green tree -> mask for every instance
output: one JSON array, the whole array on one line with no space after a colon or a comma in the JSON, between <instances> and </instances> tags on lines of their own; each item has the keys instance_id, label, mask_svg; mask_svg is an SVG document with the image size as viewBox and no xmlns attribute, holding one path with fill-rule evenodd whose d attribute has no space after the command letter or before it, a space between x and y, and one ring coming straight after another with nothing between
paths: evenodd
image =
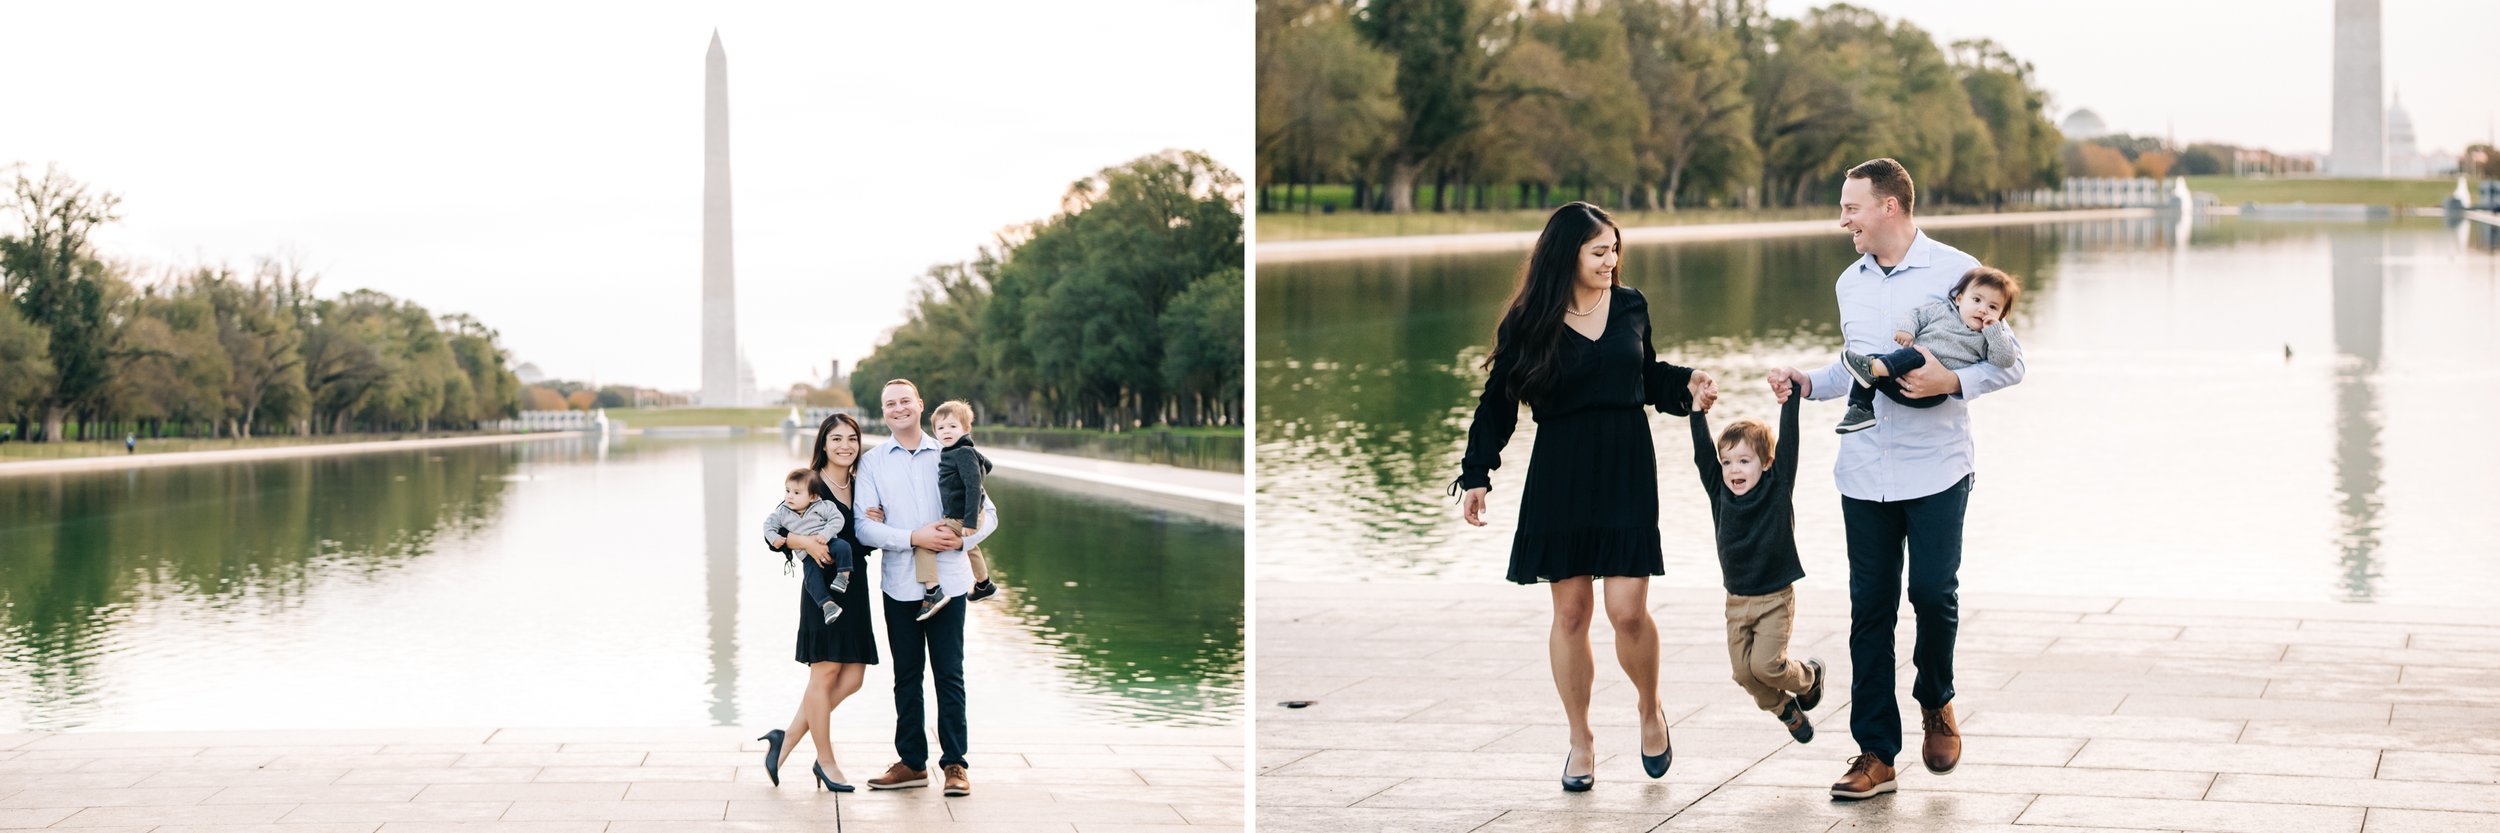
<instances>
[{"instance_id":1,"label":"green tree","mask_svg":"<svg viewBox=\"0 0 2500 833\"><path fill-rule=\"evenodd\" d=\"M1636 143L1642 180L1656 190L1634 205L1672 210L1684 197L1687 176L1710 189L1724 189L1752 181L1760 175L1760 153L1753 141L1753 102L1744 94L1750 66L1740 54L1734 32L1714 16L1697 0L1628 0L1616 6L1627 41L1631 75L1647 104L1648 122Z\"/></svg>"},{"instance_id":2,"label":"green tree","mask_svg":"<svg viewBox=\"0 0 2500 833\"><path fill-rule=\"evenodd\" d=\"M106 385L108 332L104 316L104 290L109 268L95 256L88 238L97 226L117 220L118 196L96 191L49 167L41 179L29 179L21 169L14 172L10 209L24 225L20 233L0 235L0 284L27 320L44 328L49 337L48 357L53 369L53 389L42 399L43 440L62 440L64 423L73 410L93 407Z\"/></svg>"},{"instance_id":3,"label":"green tree","mask_svg":"<svg viewBox=\"0 0 2500 833\"><path fill-rule=\"evenodd\" d=\"M0 419L20 423L53 386L53 371L48 352L49 334L44 328L26 319L13 304L0 304Z\"/></svg>"},{"instance_id":4,"label":"green tree","mask_svg":"<svg viewBox=\"0 0 2500 833\"><path fill-rule=\"evenodd\" d=\"M1481 125L1477 90L1490 60L1480 39L1505 12L1505 5L1497 0L1371 0L1355 6L1352 16L1356 31L1396 59L1395 86L1401 115L1387 156L1389 208L1396 214L1413 213L1416 185L1424 168Z\"/></svg>"},{"instance_id":5,"label":"green tree","mask_svg":"<svg viewBox=\"0 0 2500 833\"><path fill-rule=\"evenodd\" d=\"M1203 423L1208 412L1220 414L1224 423L1239 425L1242 415L1238 393L1243 389L1245 289L1242 270L1235 266L1199 280L1177 296L1165 312L1161 324L1167 340L1161 369L1167 389L1186 392L1180 422Z\"/></svg>"},{"instance_id":6,"label":"green tree","mask_svg":"<svg viewBox=\"0 0 2500 833\"><path fill-rule=\"evenodd\" d=\"M1357 176L1379 157L1399 115L1394 82L1397 67L1389 56L1369 46L1354 29L1343 6L1324 0L1262 0L1258 8L1260 46L1257 56L1257 158L1262 210L1269 210L1267 186L1282 181L1290 203L1294 183L1303 185L1302 210L1312 210L1311 185Z\"/></svg>"}]
</instances>

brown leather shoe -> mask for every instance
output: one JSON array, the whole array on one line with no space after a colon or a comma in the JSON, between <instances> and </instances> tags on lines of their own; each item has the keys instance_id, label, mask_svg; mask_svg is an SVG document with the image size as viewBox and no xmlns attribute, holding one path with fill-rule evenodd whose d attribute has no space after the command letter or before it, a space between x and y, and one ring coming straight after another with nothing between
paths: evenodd
<instances>
[{"instance_id":1,"label":"brown leather shoe","mask_svg":"<svg viewBox=\"0 0 2500 833\"><path fill-rule=\"evenodd\" d=\"M874 790L902 789L928 786L928 771L913 769L898 761L889 767L884 774L865 782L868 787Z\"/></svg>"},{"instance_id":2,"label":"brown leather shoe","mask_svg":"<svg viewBox=\"0 0 2500 833\"><path fill-rule=\"evenodd\" d=\"M1852 758L1850 768L1841 780L1832 785L1831 794L1834 798L1856 800L1896 791L1896 777L1894 768L1871 755L1862 754Z\"/></svg>"},{"instance_id":3,"label":"brown leather shoe","mask_svg":"<svg viewBox=\"0 0 2500 833\"><path fill-rule=\"evenodd\" d=\"M1929 772L1939 775L1949 774L1957 767L1961 751L1961 744L1951 702L1941 708L1932 710L1922 709L1924 736L1922 747L1923 763Z\"/></svg>"},{"instance_id":4,"label":"brown leather shoe","mask_svg":"<svg viewBox=\"0 0 2500 833\"><path fill-rule=\"evenodd\" d=\"M949 764L942 767L944 778L943 794L947 796L967 796L971 794L971 788L966 767L959 764Z\"/></svg>"}]
</instances>

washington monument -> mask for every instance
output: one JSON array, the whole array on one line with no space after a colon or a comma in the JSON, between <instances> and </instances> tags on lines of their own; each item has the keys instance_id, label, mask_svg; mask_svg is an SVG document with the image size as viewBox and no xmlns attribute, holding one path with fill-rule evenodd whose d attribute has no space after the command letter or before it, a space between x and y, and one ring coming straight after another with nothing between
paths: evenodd
<instances>
[{"instance_id":1,"label":"washington monument","mask_svg":"<svg viewBox=\"0 0 2500 833\"><path fill-rule=\"evenodd\" d=\"M2334 38L2332 96L2332 145L2326 171L2332 176L2373 178L2386 176L2385 113L2382 84L2381 21L2379 0L2336 0L2334 7Z\"/></svg>"},{"instance_id":2,"label":"washington monument","mask_svg":"<svg viewBox=\"0 0 2500 833\"><path fill-rule=\"evenodd\" d=\"M744 405L739 376L739 359L735 337L734 280L725 52L715 31L706 55L702 280L702 357L701 404L709 406L735 406Z\"/></svg>"}]
</instances>

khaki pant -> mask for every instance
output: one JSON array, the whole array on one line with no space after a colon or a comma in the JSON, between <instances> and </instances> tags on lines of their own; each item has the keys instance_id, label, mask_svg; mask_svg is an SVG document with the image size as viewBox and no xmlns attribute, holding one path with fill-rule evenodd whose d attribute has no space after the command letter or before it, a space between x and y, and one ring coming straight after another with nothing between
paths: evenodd
<instances>
[{"instance_id":1,"label":"khaki pant","mask_svg":"<svg viewBox=\"0 0 2500 833\"><path fill-rule=\"evenodd\" d=\"M1760 709L1776 714L1783 710L1790 695L1804 693L1812 682L1809 667L1789 659L1787 652L1793 626L1795 603L1793 586L1762 596L1729 595L1725 605L1732 678L1749 692Z\"/></svg>"},{"instance_id":2,"label":"khaki pant","mask_svg":"<svg viewBox=\"0 0 2500 833\"><path fill-rule=\"evenodd\" d=\"M923 584L934 584L938 582L936 563L936 551L915 547L914 552L916 580ZM975 549L967 552L975 582L988 580L989 573L985 558ZM948 518L943 520L950 531L959 538L963 536L964 526L960 519Z\"/></svg>"}]
</instances>

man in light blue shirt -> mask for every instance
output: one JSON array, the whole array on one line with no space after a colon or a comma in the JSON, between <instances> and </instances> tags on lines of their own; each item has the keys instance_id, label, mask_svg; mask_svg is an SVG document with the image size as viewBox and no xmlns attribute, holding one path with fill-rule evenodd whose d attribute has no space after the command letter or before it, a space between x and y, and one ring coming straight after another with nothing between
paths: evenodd
<instances>
[{"instance_id":1,"label":"man in light blue shirt","mask_svg":"<svg viewBox=\"0 0 2500 833\"><path fill-rule=\"evenodd\" d=\"M960 599L973 585L966 550L996 531L995 506L985 499L979 528L959 537L944 524L938 484L938 463L943 450L919 424L924 405L915 382L899 378L884 385L880 401L891 440L861 455L856 490L861 543L881 550L879 573L890 649L895 656L896 746L900 760L883 775L866 782L873 790L927 786L927 745L922 690L923 657L935 673L945 793L952 796L968 795L968 724L963 672L965 608ZM940 589L952 601L925 620L918 619L924 594L912 562L915 545L936 551Z\"/></svg>"},{"instance_id":2,"label":"man in light blue shirt","mask_svg":"<svg viewBox=\"0 0 2500 833\"><path fill-rule=\"evenodd\" d=\"M1963 521L1975 469L1968 400L2022 381L2026 368L2019 359L2007 369L1984 363L1947 370L1930 355L1926 365L1900 377L1901 394L1908 398L1950 395L1921 409L1879 396L1874 427L1843 436L1834 475L1841 493L1850 567L1852 687L1851 731L1862 752L1831 794L1856 800L1895 790L1893 761L1904 743L1895 683L1894 636L1906 561L1909 599L1916 615L1913 694L1924 714L1923 763L1935 774L1951 773L1962 751L1952 708L1953 649L1958 627L1958 579ZM1920 305L1940 301L1977 260L1918 231L1912 216L1914 184L1900 163L1884 157L1851 168L1841 191L1842 224L1863 256L1844 270L1835 285L1846 349L1869 353L1890 351L1895 320ZM1793 391L1817 400L1847 395L1851 380L1839 362L1809 372L1786 367L1769 373L1773 393L1783 404Z\"/></svg>"}]
</instances>

